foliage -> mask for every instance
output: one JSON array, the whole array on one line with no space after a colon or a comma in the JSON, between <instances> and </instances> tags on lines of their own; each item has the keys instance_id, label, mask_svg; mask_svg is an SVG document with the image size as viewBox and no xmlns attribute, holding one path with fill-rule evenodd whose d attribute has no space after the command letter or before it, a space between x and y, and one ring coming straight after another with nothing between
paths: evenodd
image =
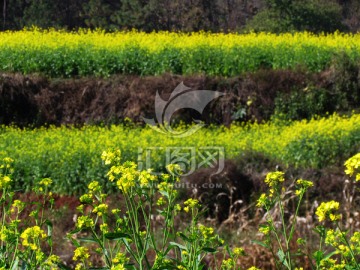
<instances>
[{"instance_id":1,"label":"foliage","mask_svg":"<svg viewBox=\"0 0 360 270\"><path fill-rule=\"evenodd\" d=\"M64 77L94 75L99 76L108 76L115 73L149 75L160 74L167 72L178 74L191 74L204 73L211 76L219 75L226 76L234 76L247 71L253 71L263 68L283 69L296 68L300 65L311 71L319 71L331 65L333 57L341 52L349 58L351 62L358 60L360 55L359 44L360 35L350 35L337 33L330 35L314 35L306 32L302 33L276 35L261 33L257 34L253 33L245 35L229 34L191 33L175 33L161 32L148 34L136 31L107 33L99 30L94 32L86 30L71 33L51 30L43 31L34 29L15 32L6 32L0 33L0 70L4 71L28 73L38 72L54 77Z\"/></svg>"},{"instance_id":2,"label":"foliage","mask_svg":"<svg viewBox=\"0 0 360 270\"><path fill-rule=\"evenodd\" d=\"M199 214L198 210L199 205L197 200L191 199L184 202L185 208L176 203L177 192L174 187L175 182L180 180L174 174L175 170L180 169L172 165L168 166L170 174L164 174L160 177L151 174L151 171L137 171L136 164L129 162L121 162L120 151L108 152L103 153L102 157L106 164L110 165L108 176L110 181L115 183L125 200L127 212L123 212L119 209L109 209L106 200L107 195L103 193L98 181L90 182L88 193L80 197L82 204L79 208L83 214L77 218L76 229L69 236L71 240L79 250L86 250L86 243L94 243L97 252L101 254L107 269L121 266L133 269L158 269L182 267L186 269L201 269L203 265L203 259L205 255L216 251L223 241L214 232L213 228L207 227L198 223ZM174 221L182 210L190 213L190 226L183 231L174 232ZM154 216L161 216L164 221L162 231L156 233L155 228ZM77 267L86 269L88 260L82 260ZM73 237L84 232L89 234L86 238ZM114 216L115 224L111 225L110 216ZM149 255L155 253L155 259L150 259ZM90 206L87 211L83 210L85 206ZM81 261L77 255L74 259Z\"/></svg>"},{"instance_id":3,"label":"foliage","mask_svg":"<svg viewBox=\"0 0 360 270\"><path fill-rule=\"evenodd\" d=\"M296 31L308 31L318 33L325 32L327 33L345 29L342 23L342 8L336 1L314 0L267 0L268 7L264 9L254 16L252 20L246 25L246 29L252 31L261 31L277 33Z\"/></svg>"},{"instance_id":4,"label":"foliage","mask_svg":"<svg viewBox=\"0 0 360 270\"><path fill-rule=\"evenodd\" d=\"M223 253L220 262L209 269L236 270L239 259L246 254L243 248L239 247L230 248L216 233L214 229L200 223L199 201L190 198L181 205L176 203L177 192L174 185L179 178L173 174L181 169L175 164L168 165L169 174L164 174L159 177L148 170L137 170L136 164L128 161L123 162L120 150L103 151L102 159L109 168L107 175L110 182L114 184L125 201L126 206L125 210L118 208L110 209L107 194L103 193L103 187L97 180L88 184L88 191L79 198L81 204L78 208L81 214L76 218L75 229L66 235L75 247L73 260L76 264L75 269L184 269L199 270L205 268L204 255L213 256L216 263L216 253ZM313 250L300 249L306 244L307 238L301 238L297 225L297 218L301 210L301 204L307 190L313 186L312 182L300 179L286 188L285 173L277 171L268 173L265 180L269 190L258 198L257 207L265 210L264 222L258 227L263 239L259 241L254 239L254 243L266 248L273 254L277 269L303 269L305 258L311 261L311 269L360 269L358 258L360 254L360 233L356 231L349 236L351 230L344 230L339 202L334 201L322 202L315 211L319 224L313 229L320 237L319 249ZM22 214L22 227L19 218L21 213L32 208L29 204L13 199L15 194L12 186L13 160L7 157L0 162L1 215L0 238L0 269L68 269L52 251L52 223L43 216L45 204L53 202L49 188L53 181L48 178L42 179L33 190L44 197L42 204L35 202L36 208L27 215ZM345 161L346 173L350 177L356 176L354 180L350 179L353 185L358 184L360 171L360 153ZM175 232L174 228L176 219L180 214L189 218L189 225ZM154 216L162 216L162 230L155 232ZM289 218L286 214L287 210L294 200L295 210ZM93 266L91 257L96 254L102 258ZM253 266L247 270L259 269ZM296 240L296 245L290 245Z\"/></svg>"},{"instance_id":5,"label":"foliage","mask_svg":"<svg viewBox=\"0 0 360 270\"><path fill-rule=\"evenodd\" d=\"M301 248L306 246L306 239L298 237L296 241L296 248L289 246L296 230L296 223L302 200L306 191L313 186L312 182L301 179L298 180L286 190L284 183L284 174L281 172L271 172L266 177L265 181L268 185L269 189L269 193L263 193L258 200L257 206L261 208L265 209L266 222L259 227L259 231L263 236L264 240L255 242L270 250L273 255L276 262L277 269L302 269L302 263L296 259L300 258L309 258L311 263L311 269L360 269L358 258L360 254L359 243L359 232L355 232L349 237L349 230L345 230L343 227L342 215L340 213L340 203L335 201L322 202L317 208L315 213L320 224L314 228L314 232L318 234L320 240L319 247L316 251L311 251ZM350 177L357 173L355 181L350 179L351 183L355 185L360 178L358 176L360 164L359 159L359 153L345 162L346 169L345 171ZM295 210L290 219L286 217L286 206L290 206L293 201L296 205ZM356 196L353 192L352 196Z\"/></svg>"},{"instance_id":6,"label":"foliage","mask_svg":"<svg viewBox=\"0 0 360 270\"><path fill-rule=\"evenodd\" d=\"M163 172L166 162L166 148L182 151L184 147L193 147L196 151L205 147L224 147L224 154L226 159L237 158L242 153L247 152L260 153L272 160L291 166L320 168L345 161L347 156L360 150L359 140L360 128L358 124L360 120L360 115L355 114L350 117L342 117L335 115L325 118L288 122L277 121L260 124L233 125L229 128L202 128L191 136L183 138L174 138L157 132L152 129L125 125L105 127L93 126L85 126L81 128L69 127L56 127L33 129L22 129L4 126L0 128L0 158L10 156L16 160L14 166L17 187L30 191L35 180L50 176L54 181L53 191L59 193L79 193L84 191L84 186L95 179L104 181L106 173L98 156L102 149L120 148L124 159L138 163L142 168L146 168L146 155L151 155L151 167L157 172ZM196 155L197 162L202 162L201 157ZM106 184L108 191L112 189Z\"/></svg>"},{"instance_id":7,"label":"foliage","mask_svg":"<svg viewBox=\"0 0 360 270\"><path fill-rule=\"evenodd\" d=\"M60 258L52 253L52 231L53 229L52 222L44 216L44 208L47 207L51 208L53 203L52 194L48 189L52 182L50 179L44 179L35 184L34 191L38 194L43 195L43 202L33 202L33 205L27 205L23 202L19 200L14 200L15 193L12 187L13 178L11 177L14 170L12 166L14 161L10 158L3 158L0 163L0 209L1 207L0 218L1 222L0 227L0 269L40 269L49 270L61 265ZM20 219L23 215L25 208L32 210L25 220Z\"/></svg>"},{"instance_id":8,"label":"foliage","mask_svg":"<svg viewBox=\"0 0 360 270\"><path fill-rule=\"evenodd\" d=\"M38 27L57 27L72 30L87 26L93 29L101 25L106 30L123 29L136 29L150 32L154 30L181 31L197 31L201 30L218 32L227 31L240 31L250 20L250 25L278 31L289 30L289 24L298 29L303 29L318 32L329 29L341 29L344 23L351 31L356 32L359 28L359 4L357 0L340 1L310 0L231 0L177 0L173 1L165 0L138 0L134 1L122 0L54 0L50 1L28 0L4 0L0 6L1 30L19 30L25 27L30 27L34 25Z\"/></svg>"}]
</instances>

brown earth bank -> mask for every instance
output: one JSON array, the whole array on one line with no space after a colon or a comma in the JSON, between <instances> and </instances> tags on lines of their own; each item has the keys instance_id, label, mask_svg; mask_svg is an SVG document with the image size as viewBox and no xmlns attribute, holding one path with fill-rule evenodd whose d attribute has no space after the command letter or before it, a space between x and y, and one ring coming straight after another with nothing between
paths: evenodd
<instances>
[{"instance_id":1,"label":"brown earth bank","mask_svg":"<svg viewBox=\"0 0 360 270\"><path fill-rule=\"evenodd\" d=\"M195 118L210 123L229 125L233 121L257 121L268 120L273 114L286 115L290 119L296 119L309 118L315 114L319 115L336 111L349 111L357 108L360 98L360 78L359 65L348 65L340 67L334 66L320 73L309 73L303 70L261 70L231 78L215 77L209 77L204 75L184 76L166 74L159 76L146 77L117 75L107 78L50 79L39 75L29 75L0 73L0 124L14 124L20 126L40 126L48 124L101 124L122 123L126 117L135 122L144 123L142 117L153 118L155 113L154 102L157 91L164 100L168 99L172 91L182 82L193 90L211 90L223 92L225 95L208 104L201 116L196 110L186 109L174 115L172 121L183 121L190 124Z\"/></svg>"}]
</instances>

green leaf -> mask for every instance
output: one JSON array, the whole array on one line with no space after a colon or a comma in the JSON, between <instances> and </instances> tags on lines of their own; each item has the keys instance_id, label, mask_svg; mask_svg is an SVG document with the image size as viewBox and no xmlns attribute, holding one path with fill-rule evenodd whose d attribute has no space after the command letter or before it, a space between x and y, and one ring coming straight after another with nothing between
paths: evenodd
<instances>
[{"instance_id":1,"label":"green leaf","mask_svg":"<svg viewBox=\"0 0 360 270\"><path fill-rule=\"evenodd\" d=\"M96 239L92 238L79 238L79 241L84 242L94 243L98 243L98 241Z\"/></svg>"},{"instance_id":2,"label":"green leaf","mask_svg":"<svg viewBox=\"0 0 360 270\"><path fill-rule=\"evenodd\" d=\"M319 250L315 252L314 251L313 256L317 264L318 265L319 265L321 261L324 257L324 252Z\"/></svg>"},{"instance_id":3,"label":"green leaf","mask_svg":"<svg viewBox=\"0 0 360 270\"><path fill-rule=\"evenodd\" d=\"M230 257L233 258L233 254L230 249L228 244L227 246L226 244L225 249Z\"/></svg>"},{"instance_id":4,"label":"green leaf","mask_svg":"<svg viewBox=\"0 0 360 270\"><path fill-rule=\"evenodd\" d=\"M106 239L111 240L120 240L126 238L131 238L129 234L122 233L118 232L119 233L107 233L104 235Z\"/></svg>"},{"instance_id":5,"label":"green leaf","mask_svg":"<svg viewBox=\"0 0 360 270\"><path fill-rule=\"evenodd\" d=\"M135 264L126 264L123 266L127 269L136 270L135 266L133 265Z\"/></svg>"},{"instance_id":6,"label":"green leaf","mask_svg":"<svg viewBox=\"0 0 360 270\"><path fill-rule=\"evenodd\" d=\"M169 193L165 191L159 191L160 194L167 198L169 198Z\"/></svg>"},{"instance_id":7,"label":"green leaf","mask_svg":"<svg viewBox=\"0 0 360 270\"><path fill-rule=\"evenodd\" d=\"M57 265L60 269L67 270L71 270L71 268L70 268L65 265L61 263L57 264Z\"/></svg>"},{"instance_id":8,"label":"green leaf","mask_svg":"<svg viewBox=\"0 0 360 270\"><path fill-rule=\"evenodd\" d=\"M264 247L268 249L270 248L267 244L261 241L254 240L250 241L252 242L259 245Z\"/></svg>"},{"instance_id":9,"label":"green leaf","mask_svg":"<svg viewBox=\"0 0 360 270\"><path fill-rule=\"evenodd\" d=\"M19 259L17 256L14 262L13 267L12 266L11 270L17 270L18 269Z\"/></svg>"},{"instance_id":10,"label":"green leaf","mask_svg":"<svg viewBox=\"0 0 360 270\"><path fill-rule=\"evenodd\" d=\"M191 243L194 241L190 239L183 233L179 233L179 236L185 241Z\"/></svg>"},{"instance_id":11,"label":"green leaf","mask_svg":"<svg viewBox=\"0 0 360 270\"><path fill-rule=\"evenodd\" d=\"M182 250L187 250L187 248L185 246L175 242L171 242L169 243L172 247L171 248L175 246L176 247L177 247Z\"/></svg>"},{"instance_id":12,"label":"green leaf","mask_svg":"<svg viewBox=\"0 0 360 270\"><path fill-rule=\"evenodd\" d=\"M81 247L80 243L75 239L72 238L68 238L76 248Z\"/></svg>"},{"instance_id":13,"label":"green leaf","mask_svg":"<svg viewBox=\"0 0 360 270\"><path fill-rule=\"evenodd\" d=\"M277 253L278 256L282 264L286 266L289 270L290 268L289 264L286 258L286 256L283 251L284 250L279 249Z\"/></svg>"},{"instance_id":14,"label":"green leaf","mask_svg":"<svg viewBox=\"0 0 360 270\"><path fill-rule=\"evenodd\" d=\"M210 253L215 253L218 251L216 249L208 247L205 247L201 249L204 251Z\"/></svg>"},{"instance_id":15,"label":"green leaf","mask_svg":"<svg viewBox=\"0 0 360 270\"><path fill-rule=\"evenodd\" d=\"M334 251L326 255L323 259L328 259L334 255L338 253L338 251Z\"/></svg>"},{"instance_id":16,"label":"green leaf","mask_svg":"<svg viewBox=\"0 0 360 270\"><path fill-rule=\"evenodd\" d=\"M71 231L67 234L69 234L72 235L80 232L82 230L80 229L76 229Z\"/></svg>"},{"instance_id":17,"label":"green leaf","mask_svg":"<svg viewBox=\"0 0 360 270\"><path fill-rule=\"evenodd\" d=\"M50 220L46 219L45 224L47 225L48 235L49 236L51 237L52 236L53 226L52 222Z\"/></svg>"}]
</instances>

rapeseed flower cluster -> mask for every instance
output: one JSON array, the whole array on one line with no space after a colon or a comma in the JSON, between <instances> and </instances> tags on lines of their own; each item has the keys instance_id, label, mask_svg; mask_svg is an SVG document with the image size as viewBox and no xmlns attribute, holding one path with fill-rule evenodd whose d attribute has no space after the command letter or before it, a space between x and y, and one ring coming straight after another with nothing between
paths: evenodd
<instances>
[{"instance_id":1,"label":"rapeseed flower cluster","mask_svg":"<svg viewBox=\"0 0 360 270\"><path fill-rule=\"evenodd\" d=\"M229 270L234 268L235 266L235 261L231 258L227 258L229 259L224 259L222 262L222 266L221 264L222 269L227 269L225 270L229 269Z\"/></svg>"},{"instance_id":2,"label":"rapeseed flower cluster","mask_svg":"<svg viewBox=\"0 0 360 270\"><path fill-rule=\"evenodd\" d=\"M45 187L47 187L51 185L53 181L51 181L53 180L49 178L46 178L42 179L39 183L39 185L41 185Z\"/></svg>"},{"instance_id":3,"label":"rapeseed flower cluster","mask_svg":"<svg viewBox=\"0 0 360 270\"><path fill-rule=\"evenodd\" d=\"M360 181L360 153L358 153L346 161L345 164L346 169L345 172L347 175L352 176L356 173L355 179L357 180L355 181Z\"/></svg>"},{"instance_id":4,"label":"rapeseed flower cluster","mask_svg":"<svg viewBox=\"0 0 360 270\"><path fill-rule=\"evenodd\" d=\"M25 203L19 200L14 200L14 203L13 201L11 212L13 212L17 211L17 213L19 213L23 211L25 207Z\"/></svg>"},{"instance_id":5,"label":"rapeseed flower cluster","mask_svg":"<svg viewBox=\"0 0 360 270\"><path fill-rule=\"evenodd\" d=\"M271 231L269 225L264 225L265 226L261 226L259 229L259 232L265 235L268 235L270 232Z\"/></svg>"},{"instance_id":6,"label":"rapeseed flower cluster","mask_svg":"<svg viewBox=\"0 0 360 270\"><path fill-rule=\"evenodd\" d=\"M263 194L262 193L257 201L257 202L256 206L259 207L265 207L269 204L269 200L266 194L264 193Z\"/></svg>"},{"instance_id":7,"label":"rapeseed flower cluster","mask_svg":"<svg viewBox=\"0 0 360 270\"><path fill-rule=\"evenodd\" d=\"M141 171L139 175L140 186L142 187L146 187L150 184L153 184L156 180L157 182L157 176L153 174L151 169L149 169L147 170Z\"/></svg>"},{"instance_id":8,"label":"rapeseed flower cluster","mask_svg":"<svg viewBox=\"0 0 360 270\"><path fill-rule=\"evenodd\" d=\"M335 221L340 219L341 218L340 214L336 214L336 211L339 210L339 206L340 206L339 202L333 201L334 200L327 202L322 202L318 208L317 209L315 213L318 217L319 221L325 221L326 219L330 219L331 221Z\"/></svg>"},{"instance_id":9,"label":"rapeseed flower cluster","mask_svg":"<svg viewBox=\"0 0 360 270\"><path fill-rule=\"evenodd\" d=\"M124 253L119 252L119 254L118 252L112 260L113 263L116 264L124 264L128 262L129 260Z\"/></svg>"},{"instance_id":10,"label":"rapeseed flower cluster","mask_svg":"<svg viewBox=\"0 0 360 270\"><path fill-rule=\"evenodd\" d=\"M42 265L43 266L46 268L44 269L55 270L59 268L58 265L61 261L59 256L55 255L51 254L53 255L51 255L46 259Z\"/></svg>"},{"instance_id":11,"label":"rapeseed flower cluster","mask_svg":"<svg viewBox=\"0 0 360 270\"><path fill-rule=\"evenodd\" d=\"M243 256L245 255L245 251L244 249L239 247L237 247L233 248L233 251L232 251L235 256Z\"/></svg>"},{"instance_id":12,"label":"rapeseed flower cluster","mask_svg":"<svg viewBox=\"0 0 360 270\"><path fill-rule=\"evenodd\" d=\"M108 205L104 203L100 203L102 204L97 205L93 210L92 212L98 214L96 215L101 216L106 213L108 209Z\"/></svg>"},{"instance_id":13,"label":"rapeseed flower cluster","mask_svg":"<svg viewBox=\"0 0 360 270\"><path fill-rule=\"evenodd\" d=\"M312 187L313 187L313 182L307 180L299 179L296 182L297 188L295 192L296 195L299 196L302 194L304 194L306 191L308 189Z\"/></svg>"},{"instance_id":14,"label":"rapeseed flower cluster","mask_svg":"<svg viewBox=\"0 0 360 270\"><path fill-rule=\"evenodd\" d=\"M343 260L340 264L337 262L337 259L328 258L324 258L326 259L321 260L320 265L321 269L332 270L341 270L346 269L346 264Z\"/></svg>"},{"instance_id":15,"label":"rapeseed flower cluster","mask_svg":"<svg viewBox=\"0 0 360 270\"><path fill-rule=\"evenodd\" d=\"M0 232L0 240L4 242L6 242L15 237L16 237L16 233L13 227L14 226L7 226L5 225L1 227Z\"/></svg>"},{"instance_id":16,"label":"rapeseed flower cluster","mask_svg":"<svg viewBox=\"0 0 360 270\"><path fill-rule=\"evenodd\" d=\"M200 232L205 242L206 241L207 241L215 239L214 236L214 229L211 227L207 227L201 224L200 223L199 228Z\"/></svg>"},{"instance_id":17,"label":"rapeseed flower cluster","mask_svg":"<svg viewBox=\"0 0 360 270\"><path fill-rule=\"evenodd\" d=\"M40 249L39 244L39 240L42 239L46 238L47 235L45 233L39 226L35 226L27 228L21 233L20 238L24 239L22 241L22 245L25 247L30 247L30 249L35 251L39 249Z\"/></svg>"},{"instance_id":18,"label":"rapeseed flower cluster","mask_svg":"<svg viewBox=\"0 0 360 270\"><path fill-rule=\"evenodd\" d=\"M121 151L118 149L117 149L113 151L103 151L102 156L101 154L101 159L104 161L105 165L115 164L119 164L121 161Z\"/></svg>"},{"instance_id":19,"label":"rapeseed flower cluster","mask_svg":"<svg viewBox=\"0 0 360 270\"><path fill-rule=\"evenodd\" d=\"M94 226L94 222L90 217L86 216L79 216L77 219L76 223L76 227L79 229L81 229L92 228Z\"/></svg>"},{"instance_id":20,"label":"rapeseed flower cluster","mask_svg":"<svg viewBox=\"0 0 360 270\"><path fill-rule=\"evenodd\" d=\"M0 174L0 189L4 189L10 186L11 182L12 181L10 177L6 175L5 176L1 176Z\"/></svg>"},{"instance_id":21,"label":"rapeseed flower cluster","mask_svg":"<svg viewBox=\"0 0 360 270\"><path fill-rule=\"evenodd\" d=\"M139 175L139 171L137 171L137 166L134 162L130 162L128 161L121 165L112 166L108 172L107 175L108 176L110 181L112 181L116 180L117 187L122 191L126 193L132 188L136 186ZM141 179L145 179L144 177Z\"/></svg>"},{"instance_id":22,"label":"rapeseed flower cluster","mask_svg":"<svg viewBox=\"0 0 360 270\"><path fill-rule=\"evenodd\" d=\"M193 209L200 207L199 201L196 199L191 199L191 198L187 200L184 203L185 206L184 209L185 212L189 212L192 208Z\"/></svg>"},{"instance_id":23,"label":"rapeseed flower cluster","mask_svg":"<svg viewBox=\"0 0 360 270\"><path fill-rule=\"evenodd\" d=\"M280 183L284 182L285 178L284 177L284 172L278 171L274 172L271 172L267 174L265 179L265 183L271 188L277 187Z\"/></svg>"},{"instance_id":24,"label":"rapeseed flower cluster","mask_svg":"<svg viewBox=\"0 0 360 270\"><path fill-rule=\"evenodd\" d=\"M85 247L79 247L75 249L73 259L75 261L80 261L88 259L90 257L89 250Z\"/></svg>"},{"instance_id":25,"label":"rapeseed flower cluster","mask_svg":"<svg viewBox=\"0 0 360 270\"><path fill-rule=\"evenodd\" d=\"M270 172L266 175L265 182L270 188L269 193L269 197L273 197L275 193L277 193L280 191L281 185L285 180L284 175L284 173L280 171L275 171L277 172Z\"/></svg>"}]
</instances>

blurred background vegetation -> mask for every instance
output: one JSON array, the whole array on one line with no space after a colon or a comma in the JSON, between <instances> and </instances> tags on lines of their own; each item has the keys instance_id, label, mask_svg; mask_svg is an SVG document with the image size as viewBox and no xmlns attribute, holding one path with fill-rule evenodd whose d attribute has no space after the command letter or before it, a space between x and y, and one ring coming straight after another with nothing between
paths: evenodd
<instances>
[{"instance_id":1,"label":"blurred background vegetation","mask_svg":"<svg viewBox=\"0 0 360 270\"><path fill-rule=\"evenodd\" d=\"M356 0L84 0L3 0L0 8L2 20L0 30L15 30L33 26L44 28L53 27L59 29L75 30L82 27L93 28L102 28L110 31L115 30L137 29L148 32L161 30L176 31L193 31L232 32L265 31L278 33L292 31L333 32L337 30L348 32L357 32L360 27L360 1Z\"/></svg>"}]
</instances>

